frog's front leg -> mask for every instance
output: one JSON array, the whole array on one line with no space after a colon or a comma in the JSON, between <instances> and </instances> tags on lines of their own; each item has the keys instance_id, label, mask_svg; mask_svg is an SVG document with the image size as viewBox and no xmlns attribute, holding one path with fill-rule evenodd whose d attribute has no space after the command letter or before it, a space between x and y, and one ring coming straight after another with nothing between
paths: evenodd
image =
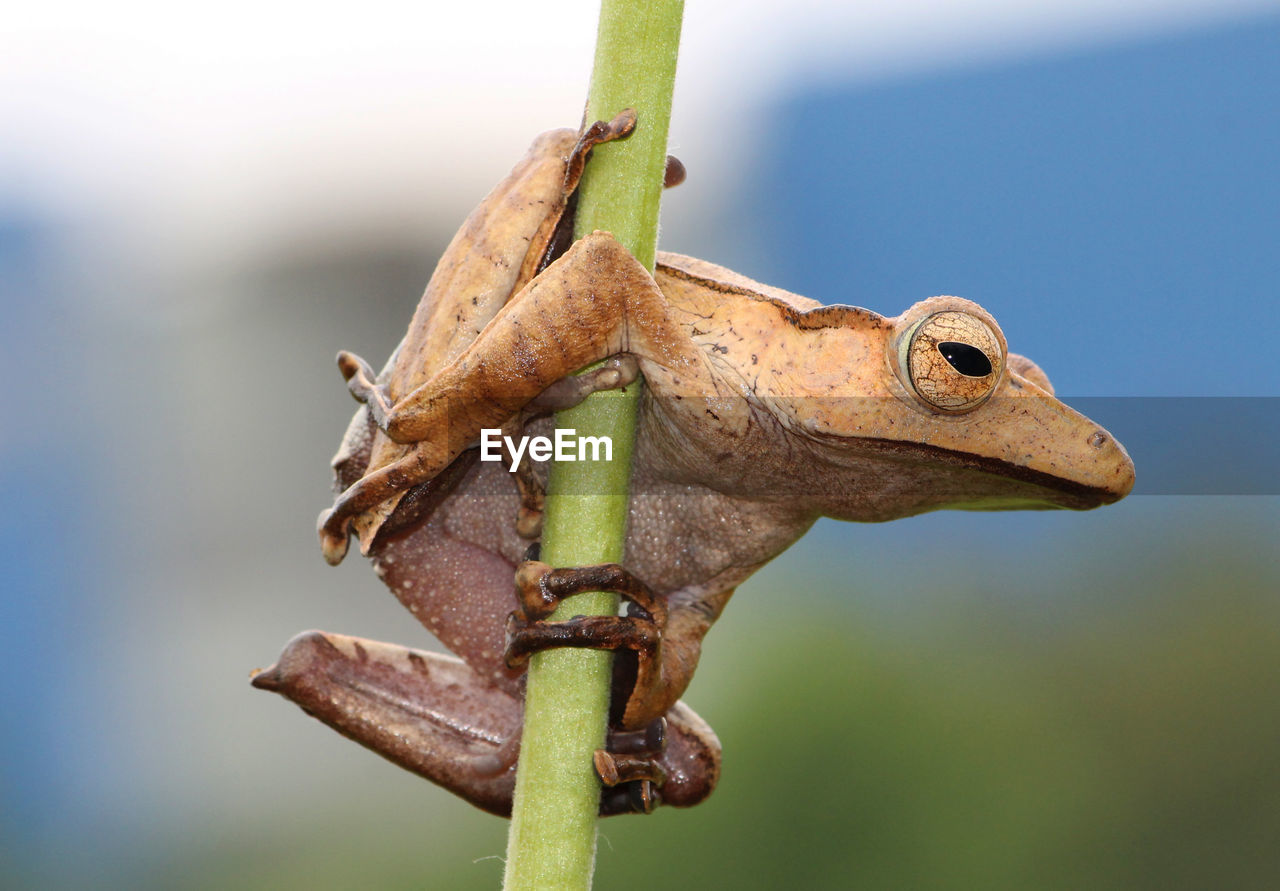
<instances>
[{"instance_id":1,"label":"frog's front leg","mask_svg":"<svg viewBox=\"0 0 1280 891\"><path fill-rule=\"evenodd\" d=\"M699 365L703 358L669 317L664 298L650 274L608 233L596 232L578 242L509 301L471 345L456 360L393 406L378 409L377 387L361 385L361 393L368 393L372 417L393 441L414 445L406 456L363 477L338 497L333 508L321 515L319 532L326 559L338 563L345 554L349 520L404 490L435 477L486 428L498 428L547 389L587 365L619 353L643 351L675 368ZM365 368L355 364L352 377L367 375Z\"/></svg>"},{"instance_id":2,"label":"frog's front leg","mask_svg":"<svg viewBox=\"0 0 1280 891\"><path fill-rule=\"evenodd\" d=\"M485 681L458 658L314 630L299 635L287 644L277 663L252 677L254 686L283 695L326 724L399 765L446 788L484 810L504 816L510 813L522 715L522 699ZM676 806L695 804L711 792L719 772L719 745L708 725L682 703L668 711L664 745L656 745L651 732L611 734L609 750L626 770L631 753L663 749L658 763L668 778L665 801ZM601 799L601 814L647 810L642 785L633 783L606 790Z\"/></svg>"},{"instance_id":3,"label":"frog's front leg","mask_svg":"<svg viewBox=\"0 0 1280 891\"><path fill-rule=\"evenodd\" d=\"M569 376L554 382L530 401L525 410L529 416L568 409L580 403L588 396L599 391L626 387L639 377L639 367L634 357L626 355L610 357L597 366L581 374ZM368 406L370 414L376 424L385 431L390 424L394 409L385 388L376 382L376 374L366 360L348 351L339 351L337 358L337 364L348 386L349 391L356 400Z\"/></svg>"},{"instance_id":4,"label":"frog's front leg","mask_svg":"<svg viewBox=\"0 0 1280 891\"><path fill-rule=\"evenodd\" d=\"M446 432L449 445L470 443L482 428L497 426L545 393L550 403L572 403L574 384L559 383L587 365L625 352L633 324L665 321L665 298L648 272L609 233L596 232L580 240L511 299L464 352L430 380L382 411L371 405L375 420L391 440L404 444L426 443ZM666 330L662 339L667 344L681 336L679 330ZM586 390L619 385L587 385Z\"/></svg>"}]
</instances>

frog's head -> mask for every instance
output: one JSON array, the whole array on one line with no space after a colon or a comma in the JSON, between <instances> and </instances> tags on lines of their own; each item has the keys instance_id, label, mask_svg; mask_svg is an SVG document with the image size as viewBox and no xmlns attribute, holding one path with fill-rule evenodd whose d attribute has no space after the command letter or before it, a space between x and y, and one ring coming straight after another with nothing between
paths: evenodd
<instances>
[{"instance_id":1,"label":"frog's head","mask_svg":"<svg viewBox=\"0 0 1280 891\"><path fill-rule=\"evenodd\" d=\"M840 453L874 465L880 497L846 499L847 508L830 511L848 519L887 519L939 508L993 510L1056 507L1087 509L1117 501L1129 493L1134 483L1134 465L1122 446L1106 430L1058 400L1046 375L1033 361L1009 352L1005 337L993 318L976 303L956 297L933 297L880 324L870 350L883 356L882 370L862 392L876 394L855 409L818 413L810 429L826 444L841 441Z\"/></svg>"}]
</instances>

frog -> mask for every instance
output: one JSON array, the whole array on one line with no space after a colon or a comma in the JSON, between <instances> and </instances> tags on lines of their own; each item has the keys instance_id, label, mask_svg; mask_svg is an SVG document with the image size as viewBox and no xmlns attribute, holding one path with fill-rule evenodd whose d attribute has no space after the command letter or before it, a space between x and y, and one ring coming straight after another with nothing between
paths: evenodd
<instances>
[{"instance_id":1,"label":"frog","mask_svg":"<svg viewBox=\"0 0 1280 891\"><path fill-rule=\"evenodd\" d=\"M1058 399L1046 374L1031 360L1011 352L996 320L976 303L957 296L930 296L895 316L800 296L693 257L660 251L652 274L606 231L570 239L578 181L594 146L628 136L638 122L630 111L583 129L546 132L468 218L443 254L401 343L379 374L353 353L339 353L338 365L358 406L333 461L337 498L317 523L323 555L331 564L342 561L352 538L396 597L452 652L440 654L325 632L306 632L289 643L275 665L254 675L254 686L282 694L341 733L492 813L510 814L527 660L542 648L572 646L613 650L615 662L608 742L596 755L602 815L698 804L719 782L722 748L712 729L683 701L709 631L740 584L801 537L819 518L878 523L936 510L1091 509L1123 499L1135 482L1133 462L1113 435ZM547 466L525 453L510 463L479 459L492 434L549 434L553 412L598 390L641 386L624 564L554 569L536 558ZM548 621L562 599L584 590L615 591L627 604L626 614ZM667 184L680 180L683 168L669 160Z\"/></svg>"}]
</instances>

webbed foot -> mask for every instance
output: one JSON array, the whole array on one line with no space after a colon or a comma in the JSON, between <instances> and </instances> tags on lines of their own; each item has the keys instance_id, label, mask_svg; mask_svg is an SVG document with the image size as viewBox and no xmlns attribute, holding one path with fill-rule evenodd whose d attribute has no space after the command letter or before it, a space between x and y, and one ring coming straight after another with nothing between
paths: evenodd
<instances>
[{"instance_id":1,"label":"webbed foot","mask_svg":"<svg viewBox=\"0 0 1280 891\"><path fill-rule=\"evenodd\" d=\"M287 697L311 715L396 764L446 788L480 808L505 817L510 813L523 712L522 699L489 683L456 657L312 630L289 641L276 664L251 676L253 686ZM651 810L657 803L688 807L706 798L719 776L720 745L711 729L690 709L678 702L666 716L642 730L611 733L607 751L597 757L597 769L617 784L602 791L601 815ZM657 792L657 777L666 777L660 796Z\"/></svg>"}]
</instances>

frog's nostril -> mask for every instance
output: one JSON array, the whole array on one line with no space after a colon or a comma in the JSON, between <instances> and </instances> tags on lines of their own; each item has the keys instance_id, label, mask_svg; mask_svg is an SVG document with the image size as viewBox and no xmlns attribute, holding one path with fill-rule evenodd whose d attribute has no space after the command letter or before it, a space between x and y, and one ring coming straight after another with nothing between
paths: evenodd
<instances>
[{"instance_id":1,"label":"frog's nostril","mask_svg":"<svg viewBox=\"0 0 1280 891\"><path fill-rule=\"evenodd\" d=\"M1108 434L1104 431L1098 430L1091 435L1088 441L1091 446L1096 449L1101 449L1108 442L1109 438Z\"/></svg>"}]
</instances>

